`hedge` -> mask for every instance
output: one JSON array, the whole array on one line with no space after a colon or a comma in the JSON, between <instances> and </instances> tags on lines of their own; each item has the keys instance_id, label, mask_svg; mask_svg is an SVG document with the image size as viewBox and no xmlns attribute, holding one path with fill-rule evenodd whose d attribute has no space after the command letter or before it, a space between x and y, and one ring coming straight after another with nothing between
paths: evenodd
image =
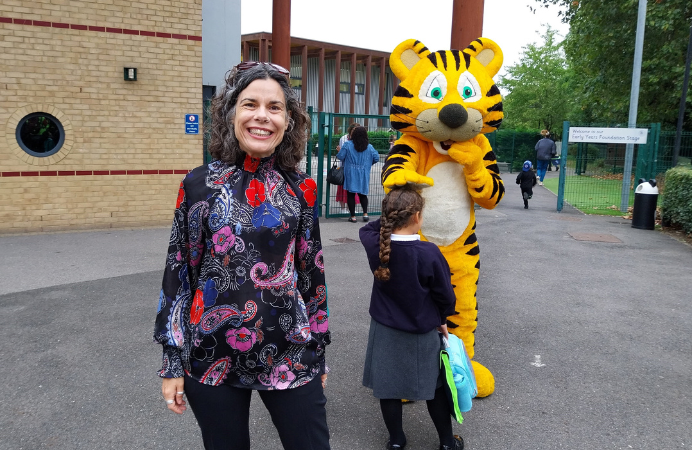
<instances>
[{"instance_id":1,"label":"hedge","mask_svg":"<svg viewBox=\"0 0 692 450\"><path fill-rule=\"evenodd\" d=\"M389 152L389 139L390 133L387 131L368 131L368 137L369 141L378 152L385 154ZM342 135L342 134L332 135L331 146L332 152L334 152ZM318 142L318 134L314 133L311 137L311 142L316 143ZM328 138L325 134L325 140ZM394 134L396 138L396 133L394 133Z\"/></svg>"},{"instance_id":2,"label":"hedge","mask_svg":"<svg viewBox=\"0 0 692 450\"><path fill-rule=\"evenodd\" d=\"M661 207L662 221L664 225L680 226L687 233L692 233L692 169L688 166L678 166L668 170L665 175L665 195L663 195Z\"/></svg>"}]
</instances>

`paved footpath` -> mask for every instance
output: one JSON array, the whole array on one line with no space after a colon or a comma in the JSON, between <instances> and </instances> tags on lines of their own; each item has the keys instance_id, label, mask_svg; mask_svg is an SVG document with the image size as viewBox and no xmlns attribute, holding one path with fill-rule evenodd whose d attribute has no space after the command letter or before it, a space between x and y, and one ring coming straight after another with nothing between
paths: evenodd
<instances>
[{"instance_id":1,"label":"paved footpath","mask_svg":"<svg viewBox=\"0 0 692 450\"><path fill-rule=\"evenodd\" d=\"M477 210L478 234L482 258L476 355L494 372L497 384L496 394L478 401L455 431L464 437L467 449L499 450L568 449L681 449L692 447L692 345L689 338L692 327L692 248L656 231L636 230L622 218L587 216L573 210L555 212L555 195L539 186L525 211L512 174L505 174L508 194L495 211ZM177 417L165 409L156 372L160 358L159 347L150 342L168 235L168 228L1 236L0 297L0 378L0 449L201 449L199 433L191 411ZM367 311L371 278L356 232L361 225L334 219L322 221L333 340L327 354L332 371L327 392L333 450L383 449L387 438L376 399L360 384L369 318ZM404 423L411 450L437 450L436 435L423 401L404 406ZM253 448L277 450L282 446L258 397L254 398L251 422Z\"/></svg>"}]
</instances>

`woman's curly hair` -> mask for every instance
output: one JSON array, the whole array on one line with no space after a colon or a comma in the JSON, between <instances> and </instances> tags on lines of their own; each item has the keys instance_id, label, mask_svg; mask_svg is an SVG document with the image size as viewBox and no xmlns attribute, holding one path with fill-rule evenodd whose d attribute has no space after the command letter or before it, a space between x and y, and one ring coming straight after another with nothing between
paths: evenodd
<instances>
[{"instance_id":1,"label":"woman's curly hair","mask_svg":"<svg viewBox=\"0 0 692 450\"><path fill-rule=\"evenodd\" d=\"M261 79L272 79L279 83L284 94L286 106L286 112L289 125L274 153L278 166L285 170L296 170L299 163L303 156L310 128L310 117L301 105L297 96L290 86L286 77L268 64L261 63L246 70L238 70L237 66L227 72L224 85L213 98L211 104L211 120L210 141L208 149L213 159L222 161L232 164L242 164L246 154L240 147L238 140L235 135L234 122L237 101L240 93L248 87L253 81Z\"/></svg>"},{"instance_id":2,"label":"woman's curly hair","mask_svg":"<svg viewBox=\"0 0 692 450\"><path fill-rule=\"evenodd\" d=\"M424 199L414 188L408 185L393 188L385 197L382 202L382 210L380 234L380 266L374 273L375 278L382 281L388 281L390 277L389 263L391 248L391 235L393 231L407 226L414 215L418 212L422 212L424 205Z\"/></svg>"},{"instance_id":3,"label":"woman's curly hair","mask_svg":"<svg viewBox=\"0 0 692 450\"><path fill-rule=\"evenodd\" d=\"M352 130L350 134L355 150L359 152L363 152L369 145L369 141L367 131L365 127L359 126Z\"/></svg>"}]
</instances>

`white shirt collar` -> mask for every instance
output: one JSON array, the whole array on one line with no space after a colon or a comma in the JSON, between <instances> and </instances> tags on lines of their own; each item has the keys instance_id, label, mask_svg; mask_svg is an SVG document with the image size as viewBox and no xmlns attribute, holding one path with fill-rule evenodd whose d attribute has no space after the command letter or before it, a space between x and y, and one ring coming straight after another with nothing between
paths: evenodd
<instances>
[{"instance_id":1,"label":"white shirt collar","mask_svg":"<svg viewBox=\"0 0 692 450\"><path fill-rule=\"evenodd\" d=\"M413 241L420 240L420 235L418 234L407 235L391 234L391 240L394 241Z\"/></svg>"}]
</instances>

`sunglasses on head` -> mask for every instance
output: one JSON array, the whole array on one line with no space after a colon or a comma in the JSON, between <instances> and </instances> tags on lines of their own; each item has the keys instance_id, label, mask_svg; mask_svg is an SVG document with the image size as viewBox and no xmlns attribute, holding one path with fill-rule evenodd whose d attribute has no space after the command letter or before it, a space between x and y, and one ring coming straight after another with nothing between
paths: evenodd
<instances>
[{"instance_id":1,"label":"sunglasses on head","mask_svg":"<svg viewBox=\"0 0 692 450\"><path fill-rule=\"evenodd\" d=\"M266 65L271 67L280 73L284 75L289 75L290 73L288 70L281 66L273 63L268 62L252 61L245 61L247 62L242 62L235 66L238 71L243 71L255 67L259 65Z\"/></svg>"}]
</instances>

